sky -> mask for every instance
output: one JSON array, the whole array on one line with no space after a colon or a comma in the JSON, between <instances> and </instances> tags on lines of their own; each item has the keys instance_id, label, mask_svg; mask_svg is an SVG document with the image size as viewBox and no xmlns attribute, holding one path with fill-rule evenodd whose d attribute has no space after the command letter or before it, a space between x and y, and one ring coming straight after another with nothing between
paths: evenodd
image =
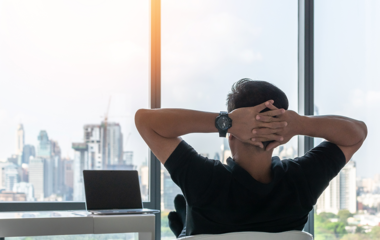
<instances>
[{"instance_id":1,"label":"sky","mask_svg":"<svg viewBox=\"0 0 380 240\"><path fill-rule=\"evenodd\" d=\"M110 97L109 121L120 122L124 136L131 135L124 145L125 150L144 149L135 152L135 159L146 160L148 149L134 127L133 117L138 108L149 108L149 1L5 1L0 2L0 109L0 159L5 159L15 152L15 134L18 123L24 124L26 143L36 145L39 131L46 130L50 138L58 141L62 149L63 155L73 157L70 143L83 141L83 124L99 124L105 115Z\"/></svg>"},{"instance_id":2,"label":"sky","mask_svg":"<svg viewBox=\"0 0 380 240\"><path fill-rule=\"evenodd\" d=\"M357 175L363 177L371 177L375 174L380 174L380 163L377 159L379 140L377 136L380 132L379 122L380 114L377 110L380 103L380 18L379 14L380 8L380 2L375 0L359 1L352 0L344 1L315 1L315 69L315 103L321 115L326 114L334 114L346 116L366 122L368 129L368 137L357 153L353 156L357 169Z\"/></svg>"},{"instance_id":3,"label":"sky","mask_svg":"<svg viewBox=\"0 0 380 240\"><path fill-rule=\"evenodd\" d=\"M141 165L148 158L148 149L134 126L134 114L140 108L149 108L149 20L149 0L131 1L0 1L0 161L15 153L16 131L18 123L24 124L26 143L36 145L39 131L46 130L50 138L59 142L64 156L74 157L70 143L83 141L83 125L99 123L104 117L110 97L109 121L120 122L124 136L124 150L134 151L134 164ZM162 107L185 108L217 112L226 109L226 96L234 82L244 77L271 82L283 90L288 96L291 110L297 110L297 27L298 21L297 0L280 0L272 1L256 0L222 1L218 0L198 1L162 0ZM315 0L315 102L320 114L340 114L365 121L369 129L368 138L354 158L359 176L370 177L380 173L380 164L375 154L377 143L376 135L380 130L377 125L379 113L375 111L380 102L379 62L380 20L375 13L380 11L380 4L377 0L367 1L344 0L337 1ZM184 137L199 153L208 153L210 157L220 151L221 139L215 134L192 134ZM296 139L292 139L288 146L298 147Z\"/></svg>"}]
</instances>

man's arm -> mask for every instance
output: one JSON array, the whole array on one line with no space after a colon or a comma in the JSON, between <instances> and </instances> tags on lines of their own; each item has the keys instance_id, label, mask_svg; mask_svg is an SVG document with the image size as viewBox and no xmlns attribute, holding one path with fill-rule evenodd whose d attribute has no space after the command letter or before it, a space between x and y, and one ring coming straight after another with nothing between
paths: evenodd
<instances>
[{"instance_id":1,"label":"man's arm","mask_svg":"<svg viewBox=\"0 0 380 240\"><path fill-rule=\"evenodd\" d=\"M181 109L139 109L135 116L135 123L139 133L158 159L164 164L171 154L179 144L181 140L180 136L191 133L206 133L217 132L215 125L215 118L220 114L214 113ZM285 122L277 118L271 118L271 120L264 123L256 120L256 117L259 112L268 107L273 108L273 101L268 101L255 107L241 108L237 109L231 112L229 116L232 120L232 127L227 131L240 140L261 147L263 147L261 142L250 141L252 137L258 137L263 141L280 140L283 138L276 133L286 126ZM263 135L253 134L251 130L255 128L265 128L272 130ZM266 112L266 114L279 115L286 111L282 109L276 109Z\"/></svg>"},{"instance_id":2,"label":"man's arm","mask_svg":"<svg viewBox=\"0 0 380 240\"><path fill-rule=\"evenodd\" d=\"M328 116L314 116L304 117L303 122L303 127L301 130L301 135L323 138L330 142L334 143L341 149L344 154L346 158L346 163L350 160L356 151L360 148L367 136L367 127L364 122L353 119L347 117L326 115Z\"/></svg>"},{"instance_id":3,"label":"man's arm","mask_svg":"<svg viewBox=\"0 0 380 240\"><path fill-rule=\"evenodd\" d=\"M304 135L306 136L323 138L335 144L341 149L345 156L347 162L351 159L353 155L362 145L367 135L367 128L364 122L353 119L347 117L326 115L327 116L301 116L292 111L286 111L285 113L277 117L289 123L288 128L284 128L283 132L278 134L284 135L284 140L281 142L278 141L269 145L267 149L272 149L278 145L283 144L290 140L290 138L296 135Z\"/></svg>"},{"instance_id":4,"label":"man's arm","mask_svg":"<svg viewBox=\"0 0 380 240\"><path fill-rule=\"evenodd\" d=\"M201 132L205 133L210 132L216 132L217 130L212 123L218 114L181 109L139 109L135 116L135 124L141 136L158 159L164 164L171 154L181 141L180 136L193 132Z\"/></svg>"}]
</instances>

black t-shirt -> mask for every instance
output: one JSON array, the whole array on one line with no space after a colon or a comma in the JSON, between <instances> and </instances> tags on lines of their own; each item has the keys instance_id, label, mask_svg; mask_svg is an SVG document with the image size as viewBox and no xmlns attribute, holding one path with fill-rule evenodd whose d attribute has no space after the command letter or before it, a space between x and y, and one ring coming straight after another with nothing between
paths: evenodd
<instances>
[{"instance_id":1,"label":"black t-shirt","mask_svg":"<svg viewBox=\"0 0 380 240\"><path fill-rule=\"evenodd\" d=\"M303 156L293 159L281 160L277 157L272 157L272 182L265 184L256 181L250 174L229 158L226 165L216 160L211 160L200 155L189 145L183 140L167 160L165 165L173 180L181 189L188 204L186 229L186 235L207 234L218 234L230 232L248 231L279 232L293 230L302 230L308 219L308 215L319 197L332 179L336 176L346 163L344 154L336 144L328 142L323 142Z\"/></svg>"}]
</instances>

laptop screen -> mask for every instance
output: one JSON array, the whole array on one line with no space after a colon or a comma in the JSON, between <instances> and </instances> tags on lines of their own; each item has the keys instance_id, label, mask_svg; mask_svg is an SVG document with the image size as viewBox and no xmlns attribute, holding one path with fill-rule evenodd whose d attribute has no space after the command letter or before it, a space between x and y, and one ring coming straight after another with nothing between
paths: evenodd
<instances>
[{"instance_id":1,"label":"laptop screen","mask_svg":"<svg viewBox=\"0 0 380 240\"><path fill-rule=\"evenodd\" d=\"M129 209L142 208L142 202L139 184L138 173L136 170L85 170L83 171L87 210L100 210L123 209Z\"/></svg>"}]
</instances>

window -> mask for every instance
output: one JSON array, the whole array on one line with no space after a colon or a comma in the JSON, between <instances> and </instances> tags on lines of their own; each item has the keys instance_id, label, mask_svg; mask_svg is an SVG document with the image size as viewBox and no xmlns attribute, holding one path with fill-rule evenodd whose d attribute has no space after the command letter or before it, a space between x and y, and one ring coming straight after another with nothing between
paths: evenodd
<instances>
[{"instance_id":1,"label":"window","mask_svg":"<svg viewBox=\"0 0 380 240\"><path fill-rule=\"evenodd\" d=\"M144 200L151 201L149 207L154 208L161 201L162 215L162 238L173 239L167 224L167 214L173 207L173 198L179 191L164 168L159 172L149 166L149 151L134 127L133 116L137 109L149 107L149 64L149 1L88 1L1 2L0 13L0 151L0 201L83 201L81 169L139 169ZM329 187L324 194L325 202L337 208L348 208L356 200L356 213L346 213L346 221L335 234L338 238L350 238L345 232L355 231L358 239L375 238L377 215L379 211L378 196L380 176L370 151L375 148L377 94L379 72L377 68L379 61L379 18L376 14L380 7L376 0L362 1L271 1L185 1L162 0L162 100L162 107L176 107L218 112L225 109L225 100L232 83L244 77L268 81L278 86L288 95L291 109L298 110L297 73L297 46L298 4L315 3L315 114L341 114L364 120L370 129L367 141L335 182L337 187ZM192 134L183 138L205 156L223 161L229 154L228 143L214 134ZM339 222L333 214L321 214L321 201L316 206L315 230L317 239L329 238L333 233L319 221ZM283 158L297 156L297 138L275 151ZM161 200L149 195L149 180L152 175L154 185L159 173L161 178L161 189L153 188L154 192L161 190ZM339 202L327 197L327 191L340 197ZM354 190L345 183L354 181L356 185ZM313 18L308 12L305 17L309 20ZM299 69L309 73L313 70ZM344 194L351 196L344 200ZM305 82L312 83L307 77Z\"/></svg>"},{"instance_id":2,"label":"window","mask_svg":"<svg viewBox=\"0 0 380 240\"><path fill-rule=\"evenodd\" d=\"M254 79L271 82L283 90L289 98L290 108L297 111L297 48L297 30L298 22L297 15L298 1L276 1L270 3L266 1L182 1L162 0L162 108L185 108L216 112L226 109L226 97L233 83L242 78L248 77ZM224 162L226 158L231 156L227 139L222 139L216 134L192 134L182 137L201 154L211 159L217 159ZM173 199L181 190L172 182L166 170L162 166L161 173L161 182L162 239L170 239L174 238L167 224L167 215L173 208ZM295 137L287 144L276 149L275 153L283 158L297 156L297 141Z\"/></svg>"},{"instance_id":3,"label":"window","mask_svg":"<svg viewBox=\"0 0 380 240\"><path fill-rule=\"evenodd\" d=\"M377 135L379 133L377 109L380 103L380 73L379 69L380 59L380 19L379 15L380 7L380 2L375 0L363 1L329 1L323 0L315 2L315 112L322 115L329 114L343 115L362 120L367 124L369 132L366 140L361 148L345 166L321 196L316 204L315 227L315 235L316 239L363 239L379 239L380 225L380 165L376 158L376 150L379 141ZM317 144L322 140L316 140Z\"/></svg>"},{"instance_id":4,"label":"window","mask_svg":"<svg viewBox=\"0 0 380 240\"><path fill-rule=\"evenodd\" d=\"M0 102L0 171L0 201L84 201L82 169L137 169L140 174L143 197L145 201L149 200L148 149L135 128L134 114L138 108L149 108L149 1L59 1L1 2L0 13Z\"/></svg>"}]
</instances>

